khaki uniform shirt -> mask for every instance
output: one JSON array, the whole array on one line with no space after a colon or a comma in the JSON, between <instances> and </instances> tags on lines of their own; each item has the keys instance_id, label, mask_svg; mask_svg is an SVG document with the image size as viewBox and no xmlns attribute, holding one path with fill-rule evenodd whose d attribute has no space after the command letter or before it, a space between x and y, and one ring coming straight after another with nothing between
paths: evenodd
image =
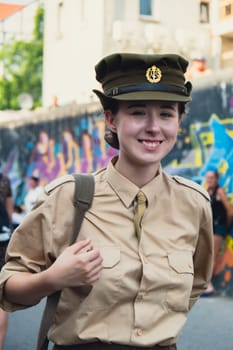
<instances>
[{"instance_id":1,"label":"khaki uniform shirt","mask_svg":"<svg viewBox=\"0 0 233 350\"><path fill-rule=\"evenodd\" d=\"M78 239L91 238L93 244L99 248L103 258L103 268L100 280L92 287L67 288L63 290L54 321L49 333L50 339L57 344L65 345L97 341L109 342L140 346L151 346L155 344L174 344L185 322L188 310L205 289L210 278L212 265L212 226L211 211L208 195L199 185L181 178L172 178L161 171L158 175L142 188L149 202L142 221L142 229L140 241L136 237L134 226L135 197L139 189L131 182L118 173L111 161L109 166L95 174L95 193L92 207L86 214ZM8 261L0 277L1 288L7 279L18 271L38 272L48 267L68 244L71 235L74 216L73 200L74 190L73 177L69 175L55 181L46 187L43 197L14 233L8 249ZM23 307L19 305L13 305L5 300L1 289L1 304L7 310L15 310Z\"/></svg>"}]
</instances>

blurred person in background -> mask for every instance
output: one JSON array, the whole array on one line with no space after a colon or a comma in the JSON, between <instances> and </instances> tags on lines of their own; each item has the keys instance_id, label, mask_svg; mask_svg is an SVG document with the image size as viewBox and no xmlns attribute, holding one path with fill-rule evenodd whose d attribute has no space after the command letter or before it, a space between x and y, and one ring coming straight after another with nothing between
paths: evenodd
<instances>
[{"instance_id":1,"label":"blurred person in background","mask_svg":"<svg viewBox=\"0 0 233 350\"><path fill-rule=\"evenodd\" d=\"M5 256L10 237L11 226L13 210L14 205L13 204L12 192L10 180L8 177L3 174L2 169L2 164L0 161L0 193L1 219L0 217L1 222L0 233L0 270L5 263ZM8 314L4 310L0 308L0 350L3 350L4 342L7 330L8 322Z\"/></svg>"},{"instance_id":2,"label":"blurred person in background","mask_svg":"<svg viewBox=\"0 0 233 350\"><path fill-rule=\"evenodd\" d=\"M22 205L20 205L14 204L14 210L12 216L12 224L13 230L20 225L25 215L24 209Z\"/></svg>"},{"instance_id":3,"label":"blurred person in background","mask_svg":"<svg viewBox=\"0 0 233 350\"><path fill-rule=\"evenodd\" d=\"M229 201L225 192L224 188L219 185L219 172L211 170L206 173L205 178L205 186L210 196L211 201L211 205L213 217L213 222L214 244L214 257L213 274L215 274L216 269L218 265L219 257L220 259L223 246L226 236L229 232L230 226L232 225L233 215L233 208ZM214 293L214 287L212 283L210 283L204 295L206 295Z\"/></svg>"},{"instance_id":4,"label":"blurred person in background","mask_svg":"<svg viewBox=\"0 0 233 350\"><path fill-rule=\"evenodd\" d=\"M24 199L24 206L25 214L28 214L36 203L38 199L41 194L43 189L40 185L40 182L39 175L34 174L27 179L27 186L28 190L26 195Z\"/></svg>"}]
</instances>

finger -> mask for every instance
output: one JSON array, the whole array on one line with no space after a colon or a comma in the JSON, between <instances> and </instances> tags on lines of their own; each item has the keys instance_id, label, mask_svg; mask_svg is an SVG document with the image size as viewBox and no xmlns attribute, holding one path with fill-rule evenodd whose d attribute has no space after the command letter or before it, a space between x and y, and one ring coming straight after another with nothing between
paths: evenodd
<instances>
[{"instance_id":1,"label":"finger","mask_svg":"<svg viewBox=\"0 0 233 350\"><path fill-rule=\"evenodd\" d=\"M85 248L90 244L91 240L89 239L84 239L86 240L82 240L77 242L73 244L68 247L70 249L73 254L77 254L78 253L83 249Z\"/></svg>"},{"instance_id":2,"label":"finger","mask_svg":"<svg viewBox=\"0 0 233 350\"><path fill-rule=\"evenodd\" d=\"M101 275L101 270L103 269L96 268L96 269L90 272L87 277L86 282L89 283L93 283L99 280Z\"/></svg>"},{"instance_id":3,"label":"finger","mask_svg":"<svg viewBox=\"0 0 233 350\"><path fill-rule=\"evenodd\" d=\"M90 246L86 251L88 252L93 250L94 249L93 246Z\"/></svg>"},{"instance_id":4,"label":"finger","mask_svg":"<svg viewBox=\"0 0 233 350\"><path fill-rule=\"evenodd\" d=\"M101 256L98 257L94 260L93 260L89 263L92 269L98 268L102 269L102 266L103 260Z\"/></svg>"},{"instance_id":5,"label":"finger","mask_svg":"<svg viewBox=\"0 0 233 350\"><path fill-rule=\"evenodd\" d=\"M101 260L103 260L101 255L99 251L100 250L98 250L94 248L90 251L87 251L86 256L87 260L90 262L91 262L99 258L101 258Z\"/></svg>"}]
</instances>

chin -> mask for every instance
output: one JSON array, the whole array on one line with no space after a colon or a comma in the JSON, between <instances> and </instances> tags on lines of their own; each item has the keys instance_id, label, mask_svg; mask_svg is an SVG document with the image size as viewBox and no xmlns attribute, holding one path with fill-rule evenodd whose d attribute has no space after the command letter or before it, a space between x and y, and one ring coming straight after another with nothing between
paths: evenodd
<instances>
[{"instance_id":1,"label":"chin","mask_svg":"<svg viewBox=\"0 0 233 350\"><path fill-rule=\"evenodd\" d=\"M135 165L136 163L140 166L145 166L143 167L156 165L161 162L161 158L160 157L156 158L148 157L144 156L146 157L135 160Z\"/></svg>"}]
</instances>

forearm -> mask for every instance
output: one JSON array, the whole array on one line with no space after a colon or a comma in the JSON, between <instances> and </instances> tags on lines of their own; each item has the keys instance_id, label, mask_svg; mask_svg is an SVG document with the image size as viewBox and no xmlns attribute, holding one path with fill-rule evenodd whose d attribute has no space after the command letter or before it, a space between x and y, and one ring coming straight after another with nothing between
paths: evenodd
<instances>
[{"instance_id":1,"label":"forearm","mask_svg":"<svg viewBox=\"0 0 233 350\"><path fill-rule=\"evenodd\" d=\"M197 301L199 297L206 289L211 279L213 266L213 235L212 214L210 206L207 206L205 213L205 221L203 218L202 226L199 232L199 237L196 246L195 253L193 258L194 268L194 275L193 286L192 291L190 297L190 307Z\"/></svg>"},{"instance_id":2,"label":"forearm","mask_svg":"<svg viewBox=\"0 0 233 350\"><path fill-rule=\"evenodd\" d=\"M57 290L53 281L50 277L50 272L48 270L38 273L34 273L20 272L14 275L8 279L5 285L4 290L5 298L10 302L23 305L34 305L38 303L44 297L51 294Z\"/></svg>"},{"instance_id":3,"label":"forearm","mask_svg":"<svg viewBox=\"0 0 233 350\"><path fill-rule=\"evenodd\" d=\"M103 260L98 249L93 248L89 239L77 242L72 245L67 247L50 267L44 271L35 273L23 272L18 272L13 275L5 282L4 291L4 295L6 300L11 303L30 306L36 304L44 297L64 288L75 287L82 285L91 285L99 280L102 267L102 262Z\"/></svg>"}]
</instances>

